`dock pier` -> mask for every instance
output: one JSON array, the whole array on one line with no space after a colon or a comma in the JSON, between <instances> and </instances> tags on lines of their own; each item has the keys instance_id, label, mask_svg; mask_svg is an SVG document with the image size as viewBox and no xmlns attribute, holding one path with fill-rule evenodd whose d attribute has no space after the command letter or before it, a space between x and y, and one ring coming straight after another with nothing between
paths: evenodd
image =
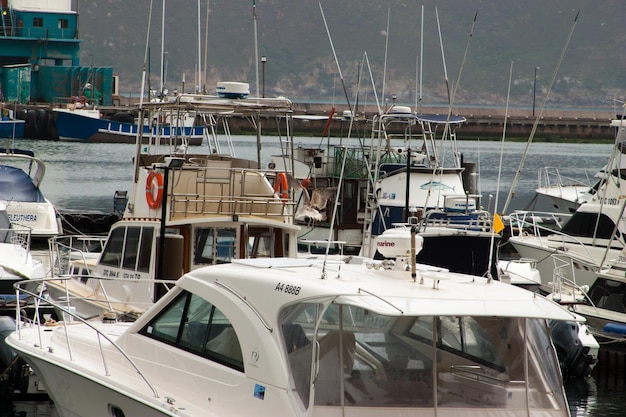
<instances>
[{"instance_id":1,"label":"dock pier","mask_svg":"<svg viewBox=\"0 0 626 417\"><path fill-rule=\"evenodd\" d=\"M530 109L510 109L506 118L504 108L464 107L453 108L452 115L464 116L467 120L457 134L458 138L473 139L497 139L502 137L505 119L507 123L506 137L524 139L529 137L535 123L538 123L534 138L546 140L612 140L615 136L614 128L610 128L610 122L617 117L616 112L610 109L593 110L559 109L545 109L538 119L539 110L534 117ZM321 103L294 102L293 106L295 118L292 125L294 135L320 136L324 130L333 105ZM55 122L51 104L17 105L18 117L26 120L25 137L36 139L57 139ZM363 137L368 137L371 130L371 121L377 110L374 106L364 106L354 112L356 124L353 128L353 134L359 134ZM348 105L335 105L336 110L329 126L329 136L347 136L349 119L342 116L343 112L348 109ZM115 115L126 114L131 117L137 117L137 106L120 104L115 106L99 106L103 117L110 118ZM234 116L230 123L232 134L253 134L253 128L247 120ZM446 115L449 109L441 107L422 107L422 113ZM269 119L262 127L271 131L274 121Z\"/></svg>"}]
</instances>

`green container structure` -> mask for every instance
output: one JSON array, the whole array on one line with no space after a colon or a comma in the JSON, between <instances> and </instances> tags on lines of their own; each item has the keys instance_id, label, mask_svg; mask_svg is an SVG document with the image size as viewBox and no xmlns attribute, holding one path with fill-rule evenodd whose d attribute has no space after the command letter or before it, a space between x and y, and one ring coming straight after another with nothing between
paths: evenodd
<instances>
[{"instance_id":1,"label":"green container structure","mask_svg":"<svg viewBox=\"0 0 626 417\"><path fill-rule=\"evenodd\" d=\"M5 101L12 102L16 102L22 104L29 102L31 97L31 72L32 66L29 64L21 64L19 65L7 65L2 67L1 76L1 87L3 95Z\"/></svg>"},{"instance_id":2,"label":"green container structure","mask_svg":"<svg viewBox=\"0 0 626 417\"><path fill-rule=\"evenodd\" d=\"M101 95L101 105L111 105L112 99L113 71L112 67L97 67L77 66L73 67L55 66L40 66L38 74L38 82L39 100L52 103L61 103L68 102L72 96L78 96L82 95L85 84L90 83Z\"/></svg>"}]
</instances>

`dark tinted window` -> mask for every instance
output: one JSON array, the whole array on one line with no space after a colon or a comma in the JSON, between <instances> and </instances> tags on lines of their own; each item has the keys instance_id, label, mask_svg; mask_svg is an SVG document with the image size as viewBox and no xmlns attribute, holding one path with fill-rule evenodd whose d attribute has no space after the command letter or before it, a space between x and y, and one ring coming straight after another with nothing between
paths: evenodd
<instances>
[{"instance_id":1,"label":"dark tinted window","mask_svg":"<svg viewBox=\"0 0 626 417\"><path fill-rule=\"evenodd\" d=\"M139 260L137 269L142 272L149 272L151 255L152 248L152 244L154 233L154 229L150 227L148 228L143 228L141 239L141 244L139 254Z\"/></svg>"},{"instance_id":2,"label":"dark tinted window","mask_svg":"<svg viewBox=\"0 0 626 417\"><path fill-rule=\"evenodd\" d=\"M123 268L130 269L134 270L136 265L138 250L141 228L139 227L127 227L124 251L124 255Z\"/></svg>"},{"instance_id":3,"label":"dark tinted window","mask_svg":"<svg viewBox=\"0 0 626 417\"><path fill-rule=\"evenodd\" d=\"M607 239L611 238L615 225L613 221L607 216L603 214L592 213L576 212L572 217L565 225L562 230L564 234L581 237L594 237L594 231L595 233L595 237ZM616 237L619 236L619 232L615 232L617 233Z\"/></svg>"},{"instance_id":4,"label":"dark tinted window","mask_svg":"<svg viewBox=\"0 0 626 417\"><path fill-rule=\"evenodd\" d=\"M601 278L597 278L590 291L589 296L591 300L596 307L622 313L626 313L626 283Z\"/></svg>"},{"instance_id":5,"label":"dark tinted window","mask_svg":"<svg viewBox=\"0 0 626 417\"><path fill-rule=\"evenodd\" d=\"M215 228L197 228L195 234L194 264L212 264L229 263L235 258L236 244L236 229L232 228L227 229Z\"/></svg>"},{"instance_id":6,"label":"dark tinted window","mask_svg":"<svg viewBox=\"0 0 626 417\"><path fill-rule=\"evenodd\" d=\"M122 257L122 250L124 241L125 231L126 229L123 227L118 227L111 231L104 250L100 260L100 264L111 265L109 266L119 267Z\"/></svg>"},{"instance_id":7,"label":"dark tinted window","mask_svg":"<svg viewBox=\"0 0 626 417\"><path fill-rule=\"evenodd\" d=\"M146 326L140 332L141 334L172 345L240 371L244 371L241 347L236 333L229 319L216 307L202 298L187 292L182 292L177 298Z\"/></svg>"}]
</instances>

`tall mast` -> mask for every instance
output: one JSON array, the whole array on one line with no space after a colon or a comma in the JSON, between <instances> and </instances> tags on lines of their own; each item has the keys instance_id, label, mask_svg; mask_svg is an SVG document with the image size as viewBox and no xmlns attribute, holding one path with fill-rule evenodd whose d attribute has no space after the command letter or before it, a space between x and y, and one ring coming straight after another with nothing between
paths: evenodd
<instances>
[{"instance_id":1,"label":"tall mast","mask_svg":"<svg viewBox=\"0 0 626 417\"><path fill-rule=\"evenodd\" d=\"M203 85L202 78L203 80L202 73L203 75L202 68L202 55L201 48L202 44L201 39L201 0L197 0L197 25L198 47L198 78L197 93L202 93L202 83Z\"/></svg>"},{"instance_id":2,"label":"tall mast","mask_svg":"<svg viewBox=\"0 0 626 417\"><path fill-rule=\"evenodd\" d=\"M255 62L256 86L256 97L260 97L259 88L259 68L258 61L259 63L258 52L257 23L256 4L256 0L253 0L253 12L254 34L254 40Z\"/></svg>"},{"instance_id":3,"label":"tall mast","mask_svg":"<svg viewBox=\"0 0 626 417\"><path fill-rule=\"evenodd\" d=\"M162 14L161 37L161 54L160 77L160 88L159 95L161 99L163 98L164 86L164 79L165 55L164 42L165 22L166 0L162 0Z\"/></svg>"}]
</instances>

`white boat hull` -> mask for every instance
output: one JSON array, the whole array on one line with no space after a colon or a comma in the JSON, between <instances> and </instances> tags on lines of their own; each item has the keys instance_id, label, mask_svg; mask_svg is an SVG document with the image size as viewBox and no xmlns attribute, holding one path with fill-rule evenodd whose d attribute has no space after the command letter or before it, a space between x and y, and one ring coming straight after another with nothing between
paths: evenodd
<instances>
[{"instance_id":1,"label":"white boat hull","mask_svg":"<svg viewBox=\"0 0 626 417\"><path fill-rule=\"evenodd\" d=\"M542 187L537 189L536 193L545 197L558 213L574 213L581 203L588 201L590 197L588 193L589 187L587 186L555 186L551 187Z\"/></svg>"},{"instance_id":2,"label":"white boat hull","mask_svg":"<svg viewBox=\"0 0 626 417\"><path fill-rule=\"evenodd\" d=\"M46 380L56 382L45 386L47 393L54 402L56 411L60 417L84 417L83 410L89 410L89 417L111 417L115 408L123 411L126 416L172 416L177 414L164 412L165 399L153 399L154 404L124 395L114 389L107 387L104 381L96 382L90 378L83 376L59 366L51 365L48 361L35 359L31 357L28 362L33 368L36 374ZM160 410L158 404L162 405Z\"/></svg>"},{"instance_id":3,"label":"white boat hull","mask_svg":"<svg viewBox=\"0 0 626 417\"><path fill-rule=\"evenodd\" d=\"M366 259L329 259L245 259L199 269L183 276L172 290L132 324L93 321L40 328L22 325L5 340L31 365L46 384L63 417L138 415L180 416L331 417L343 416L376 417L468 416L519 417L533 415L565 417L569 415L557 361L548 333L548 320L571 321L575 316L547 299L497 281L420 267L414 276L400 264L380 262L378 267ZM438 333L453 345L440 348ZM344 330L337 324L350 321L352 330ZM457 343L461 334L467 334L468 343Z\"/></svg>"},{"instance_id":4,"label":"white boat hull","mask_svg":"<svg viewBox=\"0 0 626 417\"><path fill-rule=\"evenodd\" d=\"M13 201L6 203L6 209L12 223L30 227L34 237L50 237L58 235L61 230L60 222L56 215L55 207L48 201L41 203L37 203Z\"/></svg>"},{"instance_id":5,"label":"white boat hull","mask_svg":"<svg viewBox=\"0 0 626 417\"><path fill-rule=\"evenodd\" d=\"M536 265L541 277L541 289L549 292L553 292L552 283L554 279L555 269L559 270L563 277L574 282L579 286L586 285L590 286L595 280L600 267L599 263L607 249L603 247L584 247L585 254L580 253L582 246L577 244L565 245L560 241L561 245L546 245L546 237L517 236L509 238L510 242L521 257L536 260ZM614 259L620 252L616 250L610 250L606 260ZM563 251L564 246L567 250Z\"/></svg>"}]
</instances>

